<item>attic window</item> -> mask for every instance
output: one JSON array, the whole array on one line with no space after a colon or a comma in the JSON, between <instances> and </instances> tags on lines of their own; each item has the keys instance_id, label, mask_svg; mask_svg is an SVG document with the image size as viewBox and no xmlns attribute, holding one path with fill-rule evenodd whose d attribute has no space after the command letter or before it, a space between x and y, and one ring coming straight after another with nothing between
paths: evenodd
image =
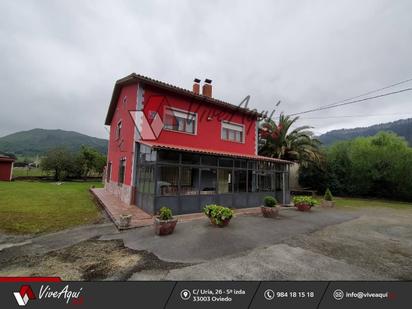
<instances>
[{"instance_id":1,"label":"attic window","mask_svg":"<svg viewBox=\"0 0 412 309\"><path fill-rule=\"evenodd\" d=\"M123 99L123 108L126 108L127 104L127 96L124 96Z\"/></svg>"},{"instance_id":2,"label":"attic window","mask_svg":"<svg viewBox=\"0 0 412 309\"><path fill-rule=\"evenodd\" d=\"M116 127L115 136L116 139L119 139L121 137L122 121L119 121Z\"/></svg>"}]
</instances>

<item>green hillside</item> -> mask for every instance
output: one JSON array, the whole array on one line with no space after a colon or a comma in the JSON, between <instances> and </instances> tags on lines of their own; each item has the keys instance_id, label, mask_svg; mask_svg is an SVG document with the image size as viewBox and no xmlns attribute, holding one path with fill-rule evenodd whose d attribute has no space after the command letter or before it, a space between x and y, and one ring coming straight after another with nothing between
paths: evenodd
<instances>
[{"instance_id":1,"label":"green hillside","mask_svg":"<svg viewBox=\"0 0 412 309\"><path fill-rule=\"evenodd\" d=\"M357 137L361 137L373 136L380 131L390 131L395 133L400 136L404 137L410 146L412 146L412 118L409 118L387 123L379 124L367 127L348 129L333 130L319 136L319 140L326 145L330 145L338 141L349 140L353 139Z\"/></svg>"},{"instance_id":2,"label":"green hillside","mask_svg":"<svg viewBox=\"0 0 412 309\"><path fill-rule=\"evenodd\" d=\"M44 154L50 149L58 147L64 147L71 151L78 151L82 145L86 145L92 147L105 154L107 151L107 140L93 137L76 132L60 130L33 129L28 131L23 131L11 134L0 138L0 153L13 153L19 157L25 156L26 157L31 157Z\"/></svg>"}]
</instances>

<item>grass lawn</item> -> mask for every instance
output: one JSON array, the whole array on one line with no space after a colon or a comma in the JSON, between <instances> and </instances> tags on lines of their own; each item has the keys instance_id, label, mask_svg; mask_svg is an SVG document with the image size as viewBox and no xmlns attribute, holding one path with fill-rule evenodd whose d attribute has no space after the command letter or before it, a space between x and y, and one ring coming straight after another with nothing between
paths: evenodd
<instances>
[{"instance_id":1,"label":"grass lawn","mask_svg":"<svg viewBox=\"0 0 412 309\"><path fill-rule=\"evenodd\" d=\"M0 231L17 234L50 232L64 229L78 225L94 223L102 218L99 210L94 203L88 190L93 184L97 187L101 187L102 183L90 182L66 182L60 185L52 182L43 182L16 181L12 182L0 182Z\"/></svg>"},{"instance_id":2,"label":"grass lawn","mask_svg":"<svg viewBox=\"0 0 412 309\"><path fill-rule=\"evenodd\" d=\"M385 207L397 209L407 209L412 210L412 203L396 201L387 200L379 199L354 198L353 198L333 197L337 207L353 207L357 208L364 207Z\"/></svg>"}]
</instances>

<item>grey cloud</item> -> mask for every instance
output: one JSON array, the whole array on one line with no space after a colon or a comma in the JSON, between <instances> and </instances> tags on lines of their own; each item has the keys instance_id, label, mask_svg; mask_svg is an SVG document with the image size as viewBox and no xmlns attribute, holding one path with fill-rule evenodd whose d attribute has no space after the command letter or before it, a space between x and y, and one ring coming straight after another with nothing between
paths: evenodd
<instances>
[{"instance_id":1,"label":"grey cloud","mask_svg":"<svg viewBox=\"0 0 412 309\"><path fill-rule=\"evenodd\" d=\"M103 123L115 80L132 72L140 73L190 89L193 77L213 79L214 96L237 104L247 95L251 95L250 107L265 110L271 109L278 100L282 100L279 111L294 113L350 97L412 76L412 21L410 17L412 2L404 1L212 1L204 2L180 1L2 1L0 5L0 111L0 126L0 136L15 131L37 127L73 130L100 137L107 137ZM304 115L300 123L313 125L317 133L336 128L368 125L412 116L411 92L368 102ZM356 115L352 118L330 118L344 115Z\"/></svg>"}]
</instances>

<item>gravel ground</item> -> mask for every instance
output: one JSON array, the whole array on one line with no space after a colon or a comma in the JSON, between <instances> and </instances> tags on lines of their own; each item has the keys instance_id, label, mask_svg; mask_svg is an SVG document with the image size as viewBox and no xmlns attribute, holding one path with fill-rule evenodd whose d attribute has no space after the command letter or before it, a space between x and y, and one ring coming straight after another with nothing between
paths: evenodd
<instances>
[{"instance_id":1,"label":"gravel ground","mask_svg":"<svg viewBox=\"0 0 412 309\"><path fill-rule=\"evenodd\" d=\"M75 245L43 254L32 255L28 255L4 261L0 265L0 276L58 276L65 280L126 280L134 273L143 270L165 270L185 266L188 264L168 263L160 260L152 254L144 251L137 251L124 247L123 242L119 240L105 241L101 241L94 239L81 242Z\"/></svg>"}]
</instances>

